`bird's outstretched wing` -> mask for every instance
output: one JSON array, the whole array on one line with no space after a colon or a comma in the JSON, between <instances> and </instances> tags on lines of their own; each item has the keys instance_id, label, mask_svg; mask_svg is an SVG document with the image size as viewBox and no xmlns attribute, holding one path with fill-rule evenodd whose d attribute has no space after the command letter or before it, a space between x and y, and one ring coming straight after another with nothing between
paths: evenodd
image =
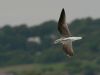
<instances>
[{"instance_id":1,"label":"bird's outstretched wing","mask_svg":"<svg viewBox=\"0 0 100 75\"><path fill-rule=\"evenodd\" d=\"M71 36L70 32L68 28L68 25L66 23L66 17L64 8L63 8L58 22L58 29L62 36L68 37Z\"/></svg>"},{"instance_id":2,"label":"bird's outstretched wing","mask_svg":"<svg viewBox=\"0 0 100 75\"><path fill-rule=\"evenodd\" d=\"M66 41L62 43L64 44L61 45L63 45L63 49L65 53L69 56L73 56L73 53L72 42L71 40L67 40L67 43Z\"/></svg>"}]
</instances>

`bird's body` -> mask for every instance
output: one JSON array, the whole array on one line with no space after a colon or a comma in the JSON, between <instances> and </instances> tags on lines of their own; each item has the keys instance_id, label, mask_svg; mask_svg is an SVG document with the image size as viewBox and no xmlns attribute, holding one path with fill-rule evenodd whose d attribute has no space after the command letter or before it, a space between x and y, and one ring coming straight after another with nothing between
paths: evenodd
<instances>
[{"instance_id":1,"label":"bird's body","mask_svg":"<svg viewBox=\"0 0 100 75\"><path fill-rule=\"evenodd\" d=\"M82 37L76 37L72 36L68 28L68 25L66 23L66 18L64 9L63 8L58 22L58 30L62 36L60 39L58 39L54 42L55 44L60 43L62 44L64 52L68 55L66 56L73 56L74 51L73 53L72 43L73 41L82 39Z\"/></svg>"}]
</instances>

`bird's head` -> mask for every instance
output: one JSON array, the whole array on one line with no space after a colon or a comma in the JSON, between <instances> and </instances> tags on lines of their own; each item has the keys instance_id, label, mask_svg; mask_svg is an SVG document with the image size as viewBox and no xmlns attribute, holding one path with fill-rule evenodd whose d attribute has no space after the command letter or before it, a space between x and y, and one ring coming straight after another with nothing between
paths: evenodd
<instances>
[{"instance_id":1,"label":"bird's head","mask_svg":"<svg viewBox=\"0 0 100 75\"><path fill-rule=\"evenodd\" d=\"M56 40L55 39L54 44L56 44L61 43L62 39L61 38Z\"/></svg>"}]
</instances>

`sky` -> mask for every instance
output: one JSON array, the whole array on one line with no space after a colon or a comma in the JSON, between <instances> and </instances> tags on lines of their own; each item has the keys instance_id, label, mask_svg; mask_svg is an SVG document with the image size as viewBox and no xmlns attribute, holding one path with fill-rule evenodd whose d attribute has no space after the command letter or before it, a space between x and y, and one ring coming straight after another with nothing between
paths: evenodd
<instances>
[{"instance_id":1,"label":"sky","mask_svg":"<svg viewBox=\"0 0 100 75\"><path fill-rule=\"evenodd\" d=\"M0 0L0 27L4 26L4 25L8 24L12 26L23 24L27 24L29 26L37 25L42 23L46 21L53 20L54 20L58 21L62 8L64 8L66 12L67 22L69 23L75 19L78 18L82 18L91 17L95 19L98 18L100 18L100 0Z\"/></svg>"}]
</instances>

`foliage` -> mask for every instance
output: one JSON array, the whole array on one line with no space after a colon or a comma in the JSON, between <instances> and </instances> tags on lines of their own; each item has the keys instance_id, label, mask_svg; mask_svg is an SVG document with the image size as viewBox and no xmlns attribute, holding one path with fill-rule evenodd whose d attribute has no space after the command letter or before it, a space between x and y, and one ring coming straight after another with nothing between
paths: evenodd
<instances>
[{"instance_id":1,"label":"foliage","mask_svg":"<svg viewBox=\"0 0 100 75\"><path fill-rule=\"evenodd\" d=\"M99 44L100 38L99 40L100 34L100 19L93 19L89 17L90 18L81 19L77 19L71 22L69 26L70 29L73 35L78 36L82 36L83 38L82 40L78 41L75 42L77 43L73 43L73 47L75 52L75 54L71 59L67 58L66 54L64 54L60 45L55 45L53 44L54 40L60 38L59 32L57 30L57 22L55 21L48 21L36 26L29 27L25 24L20 25L18 26L12 27L8 25L4 26L5 27L0 28L0 65L1 67L9 65L23 64L38 63L47 64L61 62L66 62L66 66L70 73L80 73L82 69L83 70L85 71L84 74L88 74L91 71L99 72L100 70L100 68L97 66L100 65L100 56L99 58L100 50L100 42ZM29 42L27 39L31 37L39 37L40 39L40 43L33 42ZM78 69L76 69L74 68L78 66ZM86 71L84 70L87 69Z\"/></svg>"}]
</instances>

